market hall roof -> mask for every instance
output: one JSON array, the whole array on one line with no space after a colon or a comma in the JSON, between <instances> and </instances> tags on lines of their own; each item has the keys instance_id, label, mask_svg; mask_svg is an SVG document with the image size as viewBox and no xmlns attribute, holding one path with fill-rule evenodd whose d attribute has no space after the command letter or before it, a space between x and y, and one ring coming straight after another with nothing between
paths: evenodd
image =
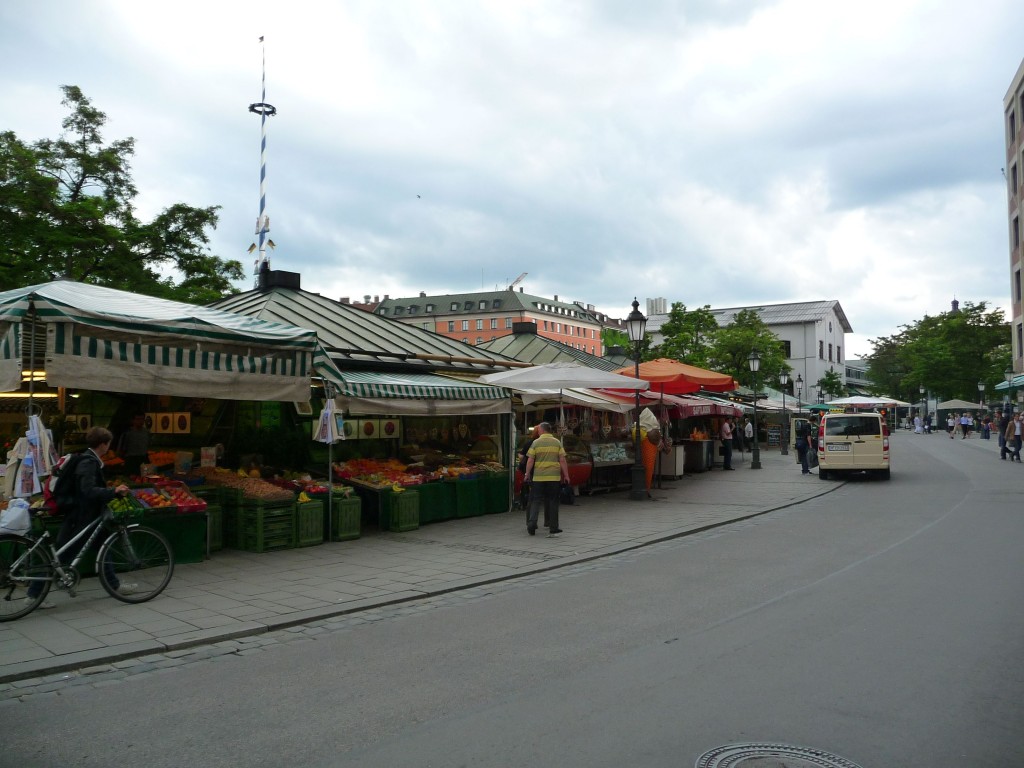
<instances>
[{"instance_id":1,"label":"market hall roof","mask_svg":"<svg viewBox=\"0 0 1024 768\"><path fill-rule=\"evenodd\" d=\"M586 366L605 371L612 371L619 367L615 362L569 346L560 342L539 335L535 333L515 333L499 337L493 340L476 345L474 349L484 349L504 355L513 359L538 365L561 361L576 362Z\"/></svg>"},{"instance_id":2,"label":"market hall roof","mask_svg":"<svg viewBox=\"0 0 1024 768\"><path fill-rule=\"evenodd\" d=\"M44 367L48 386L152 394L184 395L261 400L302 400L308 397L310 377L315 371L336 379L337 371L319 353L316 331L280 322L270 322L229 312L67 280L57 281L0 292L0 391L19 389L26 354L30 365ZM45 329L45 343L38 343L40 326Z\"/></svg>"},{"instance_id":3,"label":"market hall roof","mask_svg":"<svg viewBox=\"0 0 1024 768\"><path fill-rule=\"evenodd\" d=\"M241 293L215 302L209 306L264 320L287 323L315 330L320 342L334 363L344 370L403 371L485 373L523 365L501 354L478 348L414 326L395 321L301 289L274 286Z\"/></svg>"}]
</instances>

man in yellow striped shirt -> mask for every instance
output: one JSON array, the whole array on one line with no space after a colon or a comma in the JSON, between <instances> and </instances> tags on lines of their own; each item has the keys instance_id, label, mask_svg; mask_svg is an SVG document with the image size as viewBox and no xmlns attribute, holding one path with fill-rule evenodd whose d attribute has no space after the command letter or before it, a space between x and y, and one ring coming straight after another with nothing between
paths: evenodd
<instances>
[{"instance_id":1,"label":"man in yellow striped shirt","mask_svg":"<svg viewBox=\"0 0 1024 768\"><path fill-rule=\"evenodd\" d=\"M528 460L525 476L531 479L530 504L528 518L528 535L535 535L540 507L543 502L545 510L545 518L549 526L549 535L561 534L558 518L559 496L562 481L569 483L569 476L565 451L560 441L552 433L551 423L542 422L536 426L537 437L527 452Z\"/></svg>"}]
</instances>

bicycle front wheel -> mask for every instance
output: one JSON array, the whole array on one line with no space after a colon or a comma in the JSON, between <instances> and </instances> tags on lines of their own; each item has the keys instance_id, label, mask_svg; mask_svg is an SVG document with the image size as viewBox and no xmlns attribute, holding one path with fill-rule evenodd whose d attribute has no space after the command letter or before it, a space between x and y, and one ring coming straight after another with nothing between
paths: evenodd
<instances>
[{"instance_id":1,"label":"bicycle front wheel","mask_svg":"<svg viewBox=\"0 0 1024 768\"><path fill-rule=\"evenodd\" d=\"M148 601L160 594L171 580L174 564L171 548L165 537L156 530L139 526L133 526L115 531L104 541L98 554L96 568L102 587L113 597L126 603L140 603Z\"/></svg>"},{"instance_id":2,"label":"bicycle front wheel","mask_svg":"<svg viewBox=\"0 0 1024 768\"><path fill-rule=\"evenodd\" d=\"M0 536L0 622L11 621L25 616L41 604L50 590L53 576L52 567L42 547L30 552L35 543L33 540L17 535L8 534ZM34 583L39 593L29 597L28 586Z\"/></svg>"}]
</instances>

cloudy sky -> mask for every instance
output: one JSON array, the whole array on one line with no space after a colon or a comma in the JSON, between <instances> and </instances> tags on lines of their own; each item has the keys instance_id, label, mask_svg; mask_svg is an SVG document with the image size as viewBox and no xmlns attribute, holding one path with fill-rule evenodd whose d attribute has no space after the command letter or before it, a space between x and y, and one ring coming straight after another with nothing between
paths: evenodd
<instances>
[{"instance_id":1,"label":"cloudy sky","mask_svg":"<svg viewBox=\"0 0 1024 768\"><path fill-rule=\"evenodd\" d=\"M266 100L279 111L268 125L267 213L271 216L272 267L302 273L303 287L334 298L491 290L523 273L526 293L581 301L624 317L634 296L718 307L838 298L856 332L847 339L848 357L870 352L869 340L946 309L953 298L1009 307L1003 98L1023 56L1024 3L1019 0L830 2L826 0L474 0L235 3L78 0L5 0L0 6L0 127L28 141L60 134L62 84L76 84L108 117L105 140L134 136L138 212L146 219L173 202L223 206L212 250L247 264L259 203L260 120L246 108L261 99L261 57L266 54Z\"/></svg>"}]
</instances>

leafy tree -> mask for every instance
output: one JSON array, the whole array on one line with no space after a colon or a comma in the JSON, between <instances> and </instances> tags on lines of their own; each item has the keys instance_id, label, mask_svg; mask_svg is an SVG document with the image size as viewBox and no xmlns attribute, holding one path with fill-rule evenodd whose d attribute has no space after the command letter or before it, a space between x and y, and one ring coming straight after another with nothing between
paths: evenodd
<instances>
[{"instance_id":1,"label":"leafy tree","mask_svg":"<svg viewBox=\"0 0 1024 768\"><path fill-rule=\"evenodd\" d=\"M744 309L737 314L733 322L717 331L708 355L708 368L732 375L735 380L753 389L756 375L749 370L749 357L755 349L760 355L760 365L756 380L762 386L767 382L778 381L779 374L784 370L790 370L786 364L784 346L754 310Z\"/></svg>"},{"instance_id":2,"label":"leafy tree","mask_svg":"<svg viewBox=\"0 0 1024 768\"><path fill-rule=\"evenodd\" d=\"M130 160L134 152L134 139L126 138L104 145L101 130L107 119L76 86L63 86L63 103L71 112L62 122L62 137L25 144L11 131L0 132L0 290L65 278L204 305L235 291L229 281L245 276L239 260L222 260L209 252L207 230L216 227L218 207L194 208L178 202L161 212L150 223L138 220L132 203L137 194L130 172ZM179 276L178 282L165 274L171 270Z\"/></svg>"},{"instance_id":3,"label":"leafy tree","mask_svg":"<svg viewBox=\"0 0 1024 768\"><path fill-rule=\"evenodd\" d=\"M868 358L868 373L879 393L910 401L918 399L921 384L944 399L960 398L973 402L979 397L977 383L984 382L990 395L995 384L1003 381L1003 371L1011 364L1010 329L1001 310L988 311L986 302L964 302L958 310L925 317L910 325L902 326L899 333L871 341L874 351Z\"/></svg>"},{"instance_id":4,"label":"leafy tree","mask_svg":"<svg viewBox=\"0 0 1024 768\"><path fill-rule=\"evenodd\" d=\"M655 356L673 359L703 368L708 368L710 345L719 329L718 324L708 305L690 312L682 302L673 302L668 320L660 328L663 339L662 343L651 351Z\"/></svg>"},{"instance_id":5,"label":"leafy tree","mask_svg":"<svg viewBox=\"0 0 1024 768\"><path fill-rule=\"evenodd\" d=\"M844 383L842 377L834 370L829 370L818 380L817 385L821 392L833 399L841 396L846 393Z\"/></svg>"},{"instance_id":6,"label":"leafy tree","mask_svg":"<svg viewBox=\"0 0 1024 768\"><path fill-rule=\"evenodd\" d=\"M630 340L627 332L607 327L602 329L601 336L605 351L615 346L621 347L630 359L634 359L635 344ZM640 346L641 362L658 357L652 352L651 335L646 332Z\"/></svg>"}]
</instances>

